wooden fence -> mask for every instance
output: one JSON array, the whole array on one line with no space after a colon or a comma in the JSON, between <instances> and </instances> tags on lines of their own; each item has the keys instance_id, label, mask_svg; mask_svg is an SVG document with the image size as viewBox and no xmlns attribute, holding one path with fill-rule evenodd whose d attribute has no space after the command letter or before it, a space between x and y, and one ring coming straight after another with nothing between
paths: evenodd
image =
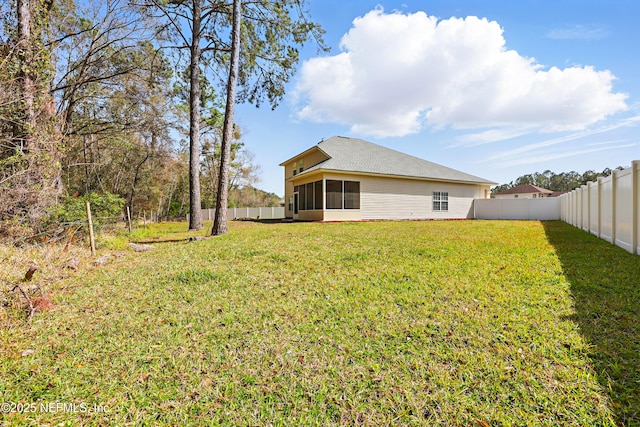
<instances>
[{"instance_id":1,"label":"wooden fence","mask_svg":"<svg viewBox=\"0 0 640 427\"><path fill-rule=\"evenodd\" d=\"M599 178L597 182L591 182L566 194L560 196L560 219L576 227L589 232L634 254L640 254L640 250L638 246L640 239L640 219L638 214L640 195L640 160L632 161L632 167L622 170L617 170L607 178Z\"/></svg>"}]
</instances>

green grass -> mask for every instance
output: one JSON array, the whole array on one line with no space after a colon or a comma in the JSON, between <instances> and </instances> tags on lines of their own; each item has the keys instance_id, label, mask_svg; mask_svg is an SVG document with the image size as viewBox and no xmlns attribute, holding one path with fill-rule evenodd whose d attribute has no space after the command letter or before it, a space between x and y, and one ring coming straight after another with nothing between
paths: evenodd
<instances>
[{"instance_id":1,"label":"green grass","mask_svg":"<svg viewBox=\"0 0 640 427\"><path fill-rule=\"evenodd\" d=\"M56 402L107 406L107 413L41 412L4 414L6 424L169 425L483 425L582 426L633 425L640 424L638 386L638 290L639 258L562 223L491 221L318 223L271 224L234 222L228 235L189 243L185 224L171 225L171 234L153 225L135 239L139 241L165 240L154 251L128 255L55 284L53 310L36 314L29 327L17 321L0 330L0 401L31 403ZM616 265L600 272L594 254ZM35 353L21 356L29 348Z\"/></svg>"}]
</instances>

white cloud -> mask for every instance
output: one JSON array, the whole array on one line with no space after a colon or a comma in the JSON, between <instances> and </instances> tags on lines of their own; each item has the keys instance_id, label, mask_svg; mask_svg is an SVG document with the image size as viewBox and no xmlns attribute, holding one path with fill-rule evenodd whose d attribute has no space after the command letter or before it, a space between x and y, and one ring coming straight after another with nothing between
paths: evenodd
<instances>
[{"instance_id":1,"label":"white cloud","mask_svg":"<svg viewBox=\"0 0 640 427\"><path fill-rule=\"evenodd\" d=\"M579 40L600 40L609 37L609 32L607 28L599 25L575 25L559 29L554 29L547 32L547 38L553 39L564 40L576 39Z\"/></svg>"},{"instance_id":2,"label":"white cloud","mask_svg":"<svg viewBox=\"0 0 640 427\"><path fill-rule=\"evenodd\" d=\"M593 153L613 150L608 145L607 147L603 147L572 151L563 150L550 153L544 153L534 156L515 158L510 159L495 163L493 166L502 168L534 164L543 164L548 161L579 156ZM618 149L633 147L638 145L638 143L628 143L623 145L617 144L614 149ZM616 142L610 141L611 145Z\"/></svg>"},{"instance_id":3,"label":"white cloud","mask_svg":"<svg viewBox=\"0 0 640 427\"><path fill-rule=\"evenodd\" d=\"M473 129L484 128L531 128L541 131L580 130L626 108L626 95L613 92L612 83L615 78L610 71L597 71L592 67L546 68L506 47L502 29L497 22L473 17L439 20L422 12L407 14L396 12L387 14L379 8L353 20L353 26L341 41L342 52L334 56L312 58L303 64L296 90L299 118L319 122L329 122L349 125L354 133L380 137L405 135L418 132L425 126Z\"/></svg>"},{"instance_id":4,"label":"white cloud","mask_svg":"<svg viewBox=\"0 0 640 427\"><path fill-rule=\"evenodd\" d=\"M500 128L487 130L475 133L465 134L457 138L458 142L451 145L451 147L458 147L463 146L468 147L482 145L516 138L528 134L533 130L529 127L513 127L511 128Z\"/></svg>"},{"instance_id":5,"label":"white cloud","mask_svg":"<svg viewBox=\"0 0 640 427\"><path fill-rule=\"evenodd\" d=\"M497 160L506 159L521 158L526 155L531 156L534 152L547 151L550 147L559 145L574 141L584 140L595 135L600 135L612 132L622 128L637 127L640 123L640 116L634 115L618 122L601 126L600 127L574 133L522 146L508 150L503 150L498 153L488 157L483 161L492 162ZM577 153L564 149L569 155ZM618 148L626 147L628 145L617 147ZM609 141L610 145L615 141ZM619 142L625 141L621 139Z\"/></svg>"}]
</instances>

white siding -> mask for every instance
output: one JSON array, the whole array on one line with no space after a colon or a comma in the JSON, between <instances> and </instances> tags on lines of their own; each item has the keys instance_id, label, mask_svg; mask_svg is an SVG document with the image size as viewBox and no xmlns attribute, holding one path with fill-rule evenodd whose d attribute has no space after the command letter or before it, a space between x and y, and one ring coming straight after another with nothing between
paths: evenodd
<instances>
[{"instance_id":1,"label":"white siding","mask_svg":"<svg viewBox=\"0 0 640 427\"><path fill-rule=\"evenodd\" d=\"M428 181L364 176L352 179L360 181L362 220L381 219L430 219L473 218L473 198L484 198L484 187L476 184L463 184L443 183ZM432 211L432 195L434 191L448 192L448 211Z\"/></svg>"}]
</instances>

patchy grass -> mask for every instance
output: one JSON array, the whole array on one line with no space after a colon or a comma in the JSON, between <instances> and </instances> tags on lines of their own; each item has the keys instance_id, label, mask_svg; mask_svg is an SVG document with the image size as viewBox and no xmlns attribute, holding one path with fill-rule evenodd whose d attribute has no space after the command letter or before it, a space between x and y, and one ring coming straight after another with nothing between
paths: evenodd
<instances>
[{"instance_id":1,"label":"patchy grass","mask_svg":"<svg viewBox=\"0 0 640 427\"><path fill-rule=\"evenodd\" d=\"M18 323L1 329L0 400L7 402L77 404L78 411L61 410L3 414L7 424L176 425L580 425L615 425L624 410L629 424L637 423L638 397L631 394L623 401L601 382L600 344L582 330L582 298L575 295L575 276L592 253L576 254L576 273L565 274L567 248L557 249L561 242L582 238L563 231L549 241L540 222L458 221L319 224L289 224L233 223L229 235L188 243L185 224L175 225L170 234L151 227L138 240L166 240L153 251L128 255L57 285L53 310L36 315L28 327ZM637 257L618 269L638 268ZM589 242L599 248L609 244Z\"/></svg>"}]
</instances>

